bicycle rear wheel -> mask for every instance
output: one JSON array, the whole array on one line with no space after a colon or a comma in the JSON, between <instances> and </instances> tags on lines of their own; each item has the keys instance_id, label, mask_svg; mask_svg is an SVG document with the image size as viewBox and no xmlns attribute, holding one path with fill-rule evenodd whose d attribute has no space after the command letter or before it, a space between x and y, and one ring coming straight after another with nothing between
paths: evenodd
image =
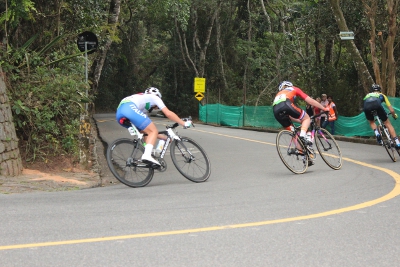
<instances>
[{"instance_id":1,"label":"bicycle rear wheel","mask_svg":"<svg viewBox=\"0 0 400 267\"><path fill-rule=\"evenodd\" d=\"M206 181L209 177L211 172L211 165L208 157L203 148L193 140L189 138L185 137L181 137L181 141L177 140L173 141L170 148L171 158L174 164L177 169L184 177L193 182L197 183Z\"/></svg>"},{"instance_id":2,"label":"bicycle rear wheel","mask_svg":"<svg viewBox=\"0 0 400 267\"><path fill-rule=\"evenodd\" d=\"M342 164L342 156L341 151L335 139L326 129L321 128L315 131L315 141L317 149L321 157L330 168L337 170L341 169Z\"/></svg>"},{"instance_id":3,"label":"bicycle rear wheel","mask_svg":"<svg viewBox=\"0 0 400 267\"><path fill-rule=\"evenodd\" d=\"M141 158L144 152L144 148L142 145L138 144L137 140L125 139L118 139L111 144L107 149L107 153L106 157L108 165L111 171L116 178L122 183L128 186L133 187L143 187L147 185L152 179L154 174L154 169L150 167L145 163L141 162Z\"/></svg>"},{"instance_id":4,"label":"bicycle rear wheel","mask_svg":"<svg viewBox=\"0 0 400 267\"><path fill-rule=\"evenodd\" d=\"M383 144L383 145L389 156L393 162L396 162L395 154L396 150L393 144L393 146L392 147L392 143L389 139L388 133L385 131L384 130L382 126L378 126L378 131L382 138Z\"/></svg>"},{"instance_id":5,"label":"bicycle rear wheel","mask_svg":"<svg viewBox=\"0 0 400 267\"><path fill-rule=\"evenodd\" d=\"M276 140L276 146L278 154L285 166L292 172L296 174L302 174L307 170L308 166L308 154L302 154L306 151L302 142L295 136L293 132L287 130L283 130L278 133Z\"/></svg>"}]
</instances>

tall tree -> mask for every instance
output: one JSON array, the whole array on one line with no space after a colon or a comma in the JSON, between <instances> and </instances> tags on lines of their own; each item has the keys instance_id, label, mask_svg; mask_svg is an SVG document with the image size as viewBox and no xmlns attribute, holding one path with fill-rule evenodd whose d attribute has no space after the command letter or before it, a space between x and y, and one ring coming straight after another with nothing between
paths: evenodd
<instances>
[{"instance_id":1,"label":"tall tree","mask_svg":"<svg viewBox=\"0 0 400 267\"><path fill-rule=\"evenodd\" d=\"M118 25L118 21L120 12L121 0L111 0L110 2L108 22L108 31L105 43L100 50L95 59L91 67L91 72L90 76L91 84L92 94L96 95L98 90L98 86L101 74L108 51L115 37L116 32L115 32Z\"/></svg>"},{"instance_id":2,"label":"tall tree","mask_svg":"<svg viewBox=\"0 0 400 267\"><path fill-rule=\"evenodd\" d=\"M361 55L354 42L355 41L349 40L351 41L344 42L344 45L348 50L350 52L351 58L358 72L359 78L363 87L365 93L368 93L371 85L374 81ZM338 0L329 0L330 2L333 13L338 26L339 30L345 32L350 32L348 27Z\"/></svg>"},{"instance_id":3,"label":"tall tree","mask_svg":"<svg viewBox=\"0 0 400 267\"><path fill-rule=\"evenodd\" d=\"M375 81L382 86L383 92L390 96L395 96L396 90L396 63L394 55L394 47L397 30L397 24L396 20L398 12L399 0L387 0L388 21L382 22L387 25L387 30L386 41L382 31L376 31L378 0L362 0L365 10L366 15L370 22L371 27L370 36L370 44L372 61L375 77ZM379 61L377 53L377 46L376 41L381 49L381 57ZM379 62L381 62L381 67L380 69Z\"/></svg>"},{"instance_id":4,"label":"tall tree","mask_svg":"<svg viewBox=\"0 0 400 267\"><path fill-rule=\"evenodd\" d=\"M189 61L195 73L196 77L204 77L206 60L207 50L210 43L211 35L214 24L220 8L223 1L219 0L214 6L213 3L209 6L205 5L199 5L199 2L193 1L191 8L192 29L191 27L193 36L190 43L193 49L191 52L189 48L187 40L188 39L187 32L188 27L183 28L176 24L178 34L182 35L181 39L182 41L181 46L183 47L184 55ZM205 28L202 32L199 23L205 21L199 19L204 18L208 18L205 22ZM211 16L205 15L211 13Z\"/></svg>"}]
</instances>

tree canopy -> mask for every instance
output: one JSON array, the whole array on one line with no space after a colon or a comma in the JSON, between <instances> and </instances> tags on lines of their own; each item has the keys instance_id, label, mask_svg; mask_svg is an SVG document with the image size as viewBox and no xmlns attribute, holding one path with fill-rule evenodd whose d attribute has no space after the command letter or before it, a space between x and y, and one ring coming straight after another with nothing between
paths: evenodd
<instances>
[{"instance_id":1,"label":"tree canopy","mask_svg":"<svg viewBox=\"0 0 400 267\"><path fill-rule=\"evenodd\" d=\"M328 0L95 0L88 1L67 0L6 0L0 3L0 27L1 55L0 64L5 74L18 137L24 141L27 153L33 158L40 157L45 149L76 150L77 125L85 102L94 102L96 111L114 111L123 97L154 86L160 89L169 108L181 116L196 115L199 102L194 98L193 83L195 77L204 77L207 81L204 103L219 103L232 106L249 105L270 105L280 81L289 80L313 97L324 93L333 95L342 115L352 116L360 113L362 99L372 82L380 83L389 96L399 96L396 65L399 55L397 31L397 18L399 0L372 0L350 1ZM99 39L98 51L89 55L89 83L85 83L84 55L76 46L77 35L85 31L93 31ZM340 40L339 31L354 31L354 40ZM89 90L89 97L85 97L85 90Z\"/></svg>"}]
</instances>

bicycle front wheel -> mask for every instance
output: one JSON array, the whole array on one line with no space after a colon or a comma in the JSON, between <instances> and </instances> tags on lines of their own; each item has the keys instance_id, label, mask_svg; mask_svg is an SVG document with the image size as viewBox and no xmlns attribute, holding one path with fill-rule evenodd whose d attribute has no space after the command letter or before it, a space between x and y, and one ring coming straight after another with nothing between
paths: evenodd
<instances>
[{"instance_id":1,"label":"bicycle front wheel","mask_svg":"<svg viewBox=\"0 0 400 267\"><path fill-rule=\"evenodd\" d=\"M207 155L202 147L193 140L189 138L185 137L181 137L181 140L177 140L173 141L170 148L171 158L174 164L177 169L184 177L193 182L197 183L206 181L209 177L211 172L211 166L210 161Z\"/></svg>"},{"instance_id":2,"label":"bicycle front wheel","mask_svg":"<svg viewBox=\"0 0 400 267\"><path fill-rule=\"evenodd\" d=\"M342 167L342 156L341 151L336 141L332 135L324 128L321 128L315 131L315 143L318 151L321 157L327 165L333 169L338 170Z\"/></svg>"},{"instance_id":3,"label":"bicycle front wheel","mask_svg":"<svg viewBox=\"0 0 400 267\"><path fill-rule=\"evenodd\" d=\"M303 153L305 150L303 143L297 138L293 132L287 130L283 130L278 133L276 140L276 146L278 154L285 166L292 172L296 174L302 174L307 170L308 166L308 155Z\"/></svg>"},{"instance_id":4,"label":"bicycle front wheel","mask_svg":"<svg viewBox=\"0 0 400 267\"><path fill-rule=\"evenodd\" d=\"M383 144L383 145L389 156L393 162L396 162L395 153L396 150L394 146L392 146L392 142L389 139L388 133L385 131L384 130L382 126L378 126L378 131L382 138Z\"/></svg>"},{"instance_id":5,"label":"bicycle front wheel","mask_svg":"<svg viewBox=\"0 0 400 267\"><path fill-rule=\"evenodd\" d=\"M138 144L137 140L125 139L118 139L111 144L107 149L107 153L106 157L108 165L110 170L117 179L122 183L128 186L133 187L143 187L147 185L152 180L154 173L154 169L150 167L145 163L141 162L141 158L144 152L144 148L142 145Z\"/></svg>"}]
</instances>

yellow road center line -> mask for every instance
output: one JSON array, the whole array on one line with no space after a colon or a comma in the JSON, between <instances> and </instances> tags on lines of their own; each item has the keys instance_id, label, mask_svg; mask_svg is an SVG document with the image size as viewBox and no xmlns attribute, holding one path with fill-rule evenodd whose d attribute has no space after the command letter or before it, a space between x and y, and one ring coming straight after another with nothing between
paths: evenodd
<instances>
[{"instance_id":1,"label":"yellow road center line","mask_svg":"<svg viewBox=\"0 0 400 267\"><path fill-rule=\"evenodd\" d=\"M219 226L179 230L159 232L148 233L116 236L70 240L50 242L11 245L5 246L0 246L0 250L5 250L29 248L44 247L63 245L79 244L88 243L111 241L129 239L175 235L196 233L213 231L231 229L260 226L304 220L324 217L337 214L356 210L372 206L392 199L400 194L400 174L385 168L380 167L370 164L348 158L343 158L343 160L367 167L379 170L388 174L395 180L395 185L391 192L381 197L376 199L351 206L342 208L319 213L281 219L271 220L248 223ZM271 145L275 145L276 144L244 138L222 134L194 129L197 131L221 136L238 139Z\"/></svg>"}]
</instances>

